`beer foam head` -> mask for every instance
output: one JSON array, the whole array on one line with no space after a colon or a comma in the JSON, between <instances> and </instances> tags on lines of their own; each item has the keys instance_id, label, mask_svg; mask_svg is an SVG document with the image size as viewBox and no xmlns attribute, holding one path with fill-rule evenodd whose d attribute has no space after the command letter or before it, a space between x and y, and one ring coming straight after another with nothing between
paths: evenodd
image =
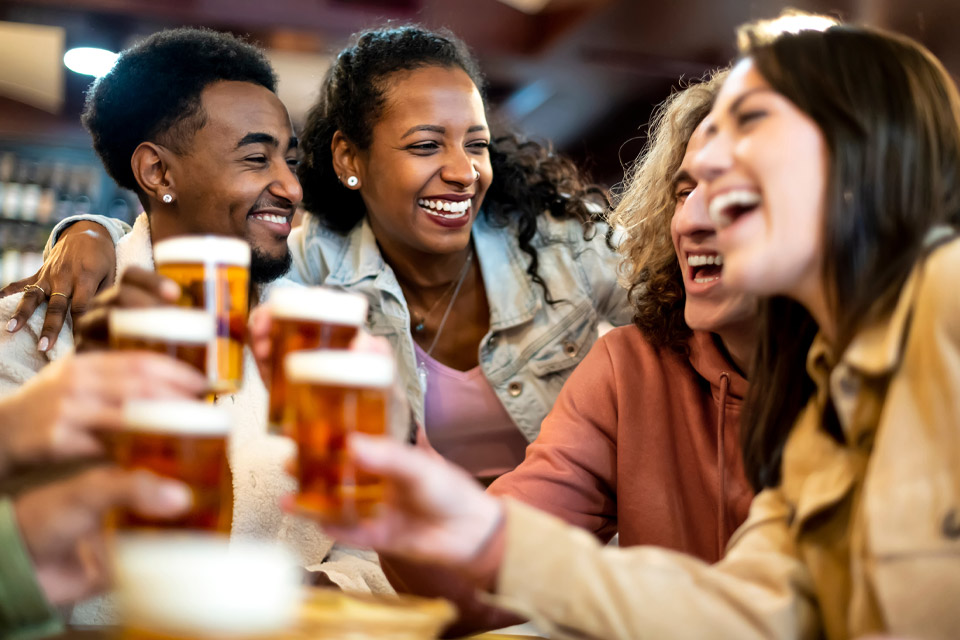
<instances>
[{"instance_id":1,"label":"beer foam head","mask_svg":"<svg viewBox=\"0 0 960 640\"><path fill-rule=\"evenodd\" d=\"M187 264L210 263L235 266L249 267L250 261L250 247L246 241L236 238L208 235L197 235L176 237L155 243L153 247L154 257L156 265L169 264Z\"/></svg>"},{"instance_id":2,"label":"beer foam head","mask_svg":"<svg viewBox=\"0 0 960 640\"><path fill-rule=\"evenodd\" d=\"M276 317L288 319L298 319L359 327L365 323L368 305L366 297L322 287L276 287L271 292L269 299L270 313Z\"/></svg>"},{"instance_id":3,"label":"beer foam head","mask_svg":"<svg viewBox=\"0 0 960 640\"><path fill-rule=\"evenodd\" d=\"M116 309L111 311L109 317L110 336L145 339L155 341L205 344L216 338L214 318L205 311L172 307L157 307L142 309Z\"/></svg>"},{"instance_id":4,"label":"beer foam head","mask_svg":"<svg viewBox=\"0 0 960 640\"><path fill-rule=\"evenodd\" d=\"M162 536L141 534L121 536L117 541L114 554L117 599L123 625L178 637L237 637L269 635L295 626L301 598L300 573L291 554L280 546L263 542L228 540L222 537L195 535Z\"/></svg>"},{"instance_id":5,"label":"beer foam head","mask_svg":"<svg viewBox=\"0 0 960 640\"><path fill-rule=\"evenodd\" d=\"M205 402L184 400L179 401L169 400L131 400L124 403L123 414L125 427L131 430L190 435L226 435L230 431L232 422L230 413L225 409Z\"/></svg>"},{"instance_id":6,"label":"beer foam head","mask_svg":"<svg viewBox=\"0 0 960 640\"><path fill-rule=\"evenodd\" d=\"M395 376L395 367L392 357L384 354L349 351L323 350L293 352L285 357L285 373L289 381L296 382L337 386L386 388L392 386Z\"/></svg>"}]
</instances>

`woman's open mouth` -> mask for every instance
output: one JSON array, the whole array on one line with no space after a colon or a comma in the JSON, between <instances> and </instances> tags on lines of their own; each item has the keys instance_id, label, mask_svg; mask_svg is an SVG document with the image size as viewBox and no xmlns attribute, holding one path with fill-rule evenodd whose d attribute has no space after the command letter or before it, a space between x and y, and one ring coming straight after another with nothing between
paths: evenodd
<instances>
[{"instance_id":1,"label":"woman's open mouth","mask_svg":"<svg viewBox=\"0 0 960 640\"><path fill-rule=\"evenodd\" d=\"M709 215L718 228L722 229L731 225L741 217L757 209L761 201L759 193L753 190L743 189L734 189L720 194L711 199L709 205Z\"/></svg>"},{"instance_id":2,"label":"woman's open mouth","mask_svg":"<svg viewBox=\"0 0 960 640\"><path fill-rule=\"evenodd\" d=\"M714 253L691 253L687 255L688 275L689 281L699 284L707 284L719 280L721 276L722 270L723 259L722 255Z\"/></svg>"}]
</instances>

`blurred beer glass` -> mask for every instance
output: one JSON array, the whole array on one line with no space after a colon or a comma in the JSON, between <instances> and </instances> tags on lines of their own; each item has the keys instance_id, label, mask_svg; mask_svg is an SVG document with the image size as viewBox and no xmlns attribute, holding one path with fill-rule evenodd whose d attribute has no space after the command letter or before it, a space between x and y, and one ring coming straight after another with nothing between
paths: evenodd
<instances>
[{"instance_id":1,"label":"blurred beer glass","mask_svg":"<svg viewBox=\"0 0 960 640\"><path fill-rule=\"evenodd\" d=\"M165 354L191 365L209 377L208 364L208 349L215 336L215 323L213 317L204 311L176 308L155 307L142 309L115 309L110 312L108 323L111 348L117 350L142 350Z\"/></svg>"},{"instance_id":2,"label":"blurred beer glass","mask_svg":"<svg viewBox=\"0 0 960 640\"><path fill-rule=\"evenodd\" d=\"M233 393L239 390L242 379L243 349L248 311L250 251L248 243L240 239L215 236L183 236L162 241L154 244L154 256L157 272L175 281L182 289L179 305L207 310L216 320L216 338L212 342L208 356L215 393Z\"/></svg>"},{"instance_id":3,"label":"blurred beer glass","mask_svg":"<svg viewBox=\"0 0 960 640\"><path fill-rule=\"evenodd\" d=\"M269 300L269 307L272 319L271 327L272 359L270 378L268 419L271 432L289 435L283 425L287 398L286 379L284 371L284 358L291 352L316 349L346 349L365 321L367 312L367 300L361 296L319 287L283 287L272 290Z\"/></svg>"},{"instance_id":4,"label":"blurred beer glass","mask_svg":"<svg viewBox=\"0 0 960 640\"><path fill-rule=\"evenodd\" d=\"M285 358L285 369L288 383L289 421L292 436L298 445L298 478L300 485L297 501L303 507L322 515L326 520L349 523L373 513L383 500L384 482L380 476L364 472L356 467L346 446L346 437L353 432L386 435L391 391L395 376L394 362L389 355L343 351L322 350L292 353Z\"/></svg>"},{"instance_id":5,"label":"blurred beer glass","mask_svg":"<svg viewBox=\"0 0 960 640\"><path fill-rule=\"evenodd\" d=\"M228 541L221 537L183 535L177 537L129 535L118 538L112 552L119 614L125 640L191 639L206 640L279 638L295 626L301 601L300 573L292 556L284 549L272 544L249 541Z\"/></svg>"},{"instance_id":6,"label":"blurred beer glass","mask_svg":"<svg viewBox=\"0 0 960 640\"><path fill-rule=\"evenodd\" d=\"M230 415L225 409L198 401L171 401L135 400L126 402L123 411L124 427L119 429L102 429L97 432L104 444L110 458L121 467L128 469L146 469L160 475L180 480L189 486L193 495L193 505L187 513L175 519L156 519L119 509L112 518L117 529L191 529L226 533L230 532L233 504L231 475L227 459L227 439L231 426Z\"/></svg>"}]
</instances>

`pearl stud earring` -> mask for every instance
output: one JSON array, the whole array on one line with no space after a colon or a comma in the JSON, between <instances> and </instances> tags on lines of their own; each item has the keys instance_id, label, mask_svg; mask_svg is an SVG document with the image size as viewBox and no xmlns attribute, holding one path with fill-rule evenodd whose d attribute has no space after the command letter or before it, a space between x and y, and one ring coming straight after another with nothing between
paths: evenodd
<instances>
[{"instance_id":1,"label":"pearl stud earring","mask_svg":"<svg viewBox=\"0 0 960 640\"><path fill-rule=\"evenodd\" d=\"M349 176L346 182L348 187L355 187L358 185L359 181L357 177L355 176Z\"/></svg>"},{"instance_id":2,"label":"pearl stud earring","mask_svg":"<svg viewBox=\"0 0 960 640\"><path fill-rule=\"evenodd\" d=\"M174 199L172 195L168 193L169 194L164 194L162 197L162 201L167 204L173 203L173 199Z\"/></svg>"}]
</instances>

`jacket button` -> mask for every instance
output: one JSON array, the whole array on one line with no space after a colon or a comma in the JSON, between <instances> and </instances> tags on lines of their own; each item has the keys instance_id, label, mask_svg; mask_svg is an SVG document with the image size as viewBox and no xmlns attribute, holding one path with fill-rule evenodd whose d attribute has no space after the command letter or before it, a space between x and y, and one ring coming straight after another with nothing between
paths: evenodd
<instances>
[{"instance_id":1,"label":"jacket button","mask_svg":"<svg viewBox=\"0 0 960 640\"><path fill-rule=\"evenodd\" d=\"M522 393L523 387L523 383L518 381L512 381L508 386L508 392L510 396L514 397L518 397Z\"/></svg>"},{"instance_id":2,"label":"jacket button","mask_svg":"<svg viewBox=\"0 0 960 640\"><path fill-rule=\"evenodd\" d=\"M945 515L942 522L942 532L945 538L953 540L960 538L960 518L958 518L957 509L950 509Z\"/></svg>"},{"instance_id":3,"label":"jacket button","mask_svg":"<svg viewBox=\"0 0 960 640\"><path fill-rule=\"evenodd\" d=\"M495 348L498 340L496 334L492 335L491 335L487 342L487 346L490 350L491 349Z\"/></svg>"},{"instance_id":4,"label":"jacket button","mask_svg":"<svg viewBox=\"0 0 960 640\"><path fill-rule=\"evenodd\" d=\"M570 341L563 342L563 351L567 356L572 357L576 355L578 350L577 346L574 342Z\"/></svg>"}]
</instances>

